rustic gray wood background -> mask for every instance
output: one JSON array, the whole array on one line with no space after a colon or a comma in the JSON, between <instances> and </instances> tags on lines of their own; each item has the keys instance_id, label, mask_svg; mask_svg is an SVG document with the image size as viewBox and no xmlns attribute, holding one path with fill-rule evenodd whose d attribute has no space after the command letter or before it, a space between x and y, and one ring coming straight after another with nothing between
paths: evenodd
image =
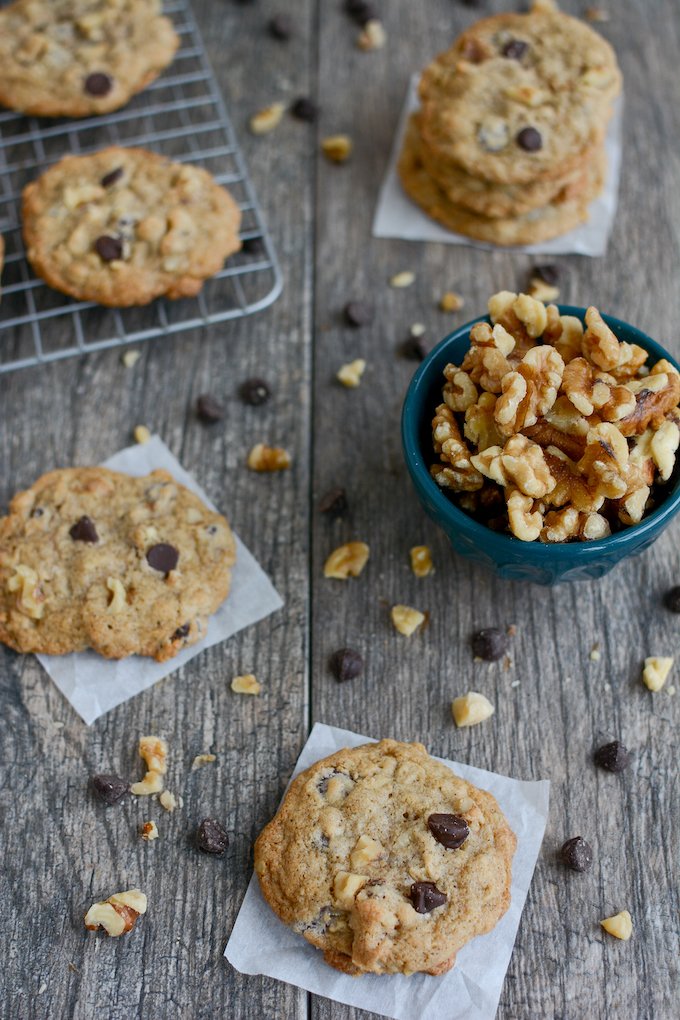
<instances>
[{"instance_id":1,"label":"rustic gray wood background","mask_svg":"<svg viewBox=\"0 0 680 1020\"><path fill-rule=\"evenodd\" d=\"M158 432L229 517L285 597L285 610L193 660L190 665L86 729L33 658L0 650L4 962L2 1017L107 1020L229 1017L238 1020L368 1017L284 984L235 973L221 956L251 873L252 840L274 811L311 724L317 719L371 735L423 741L431 751L519 777L552 780L550 821L501 999L499 1018L662 1020L677 1016L680 949L678 727L680 698L646 692L638 680L643 657L679 653L677 620L661 607L662 592L680 581L677 524L651 551L600 581L549 590L498 581L458 558L420 509L401 463L399 409L414 366L395 353L413 321L425 322L431 342L481 310L493 289L522 287L532 260L522 254L371 239L369 226L408 78L480 11L501 10L502 2L381 0L389 41L383 52L362 54L339 0L260 0L244 6L231 0L195 0L194 7L239 131L283 266L286 289L275 307L249 320L149 343L132 371L112 352L0 378L0 505L53 466L97 463L129 442L132 427L142 421ZM679 353L680 83L677 72L680 14L677 0L603 0L612 17L601 29L617 48L626 81L625 151L620 206L607 258L561 257L564 300L603 308L635 323ZM171 747L170 786L185 798L173 817L137 801L106 810L88 792L88 775L100 770L138 775L137 739L145 731L163 734ZM110 940L85 933L81 916L92 900L136 884L149 894L150 912L127 938ZM323 111L316 127L287 118L273 134L255 139L244 128L249 114L274 101L317 95ZM516 624L511 670L473 663L467 639L475 627ZM369 542L372 556L361 579L345 584L323 580L322 564L330 549L352 537ZM471 731L456 731L448 715L451 698L472 686L496 704L493 720ZM206 858L190 848L189 832L205 814L222 817L233 839L225 859ZM280 443L294 454L292 471L259 477L244 469L245 455L255 441ZM604 737L621 737L635 752L635 764L621 777L595 771L590 754ZM347 643L366 655L365 676L341 687L326 669L329 652ZM555 859L561 841L578 833L590 839L595 865L585 876L565 872ZM392 629L387 608L397 601L430 611L430 627L408 641ZM344 167L329 165L318 153L319 137L342 130L354 137L355 157ZM202 390L219 394L229 409L225 422L207 430L194 419L193 402ZM263 408L245 408L236 397L238 382L255 374L271 380L275 397ZM350 297L374 301L379 312L371 328L345 328L340 311ZM316 501L337 483L347 488L351 512L335 523L319 516ZM625 907L634 915L634 937L622 944L602 934L598 920ZM437 573L417 581L408 568L408 548L418 542L432 546ZM357 356L369 363L361 389L347 392L333 381L336 368ZM267 18L285 8L294 20L294 39L280 44L265 33ZM264 684L258 699L234 696L228 680L249 670ZM467 308L453 317L436 309L445 288L464 294ZM150 845L137 838L137 826L150 814L157 818L162 838ZM416 284L404 292L388 288L387 279L402 268L416 272ZM190 774L191 759L205 750L217 753L217 764ZM579 14L585 4L571 0L565 9Z\"/></svg>"}]
</instances>

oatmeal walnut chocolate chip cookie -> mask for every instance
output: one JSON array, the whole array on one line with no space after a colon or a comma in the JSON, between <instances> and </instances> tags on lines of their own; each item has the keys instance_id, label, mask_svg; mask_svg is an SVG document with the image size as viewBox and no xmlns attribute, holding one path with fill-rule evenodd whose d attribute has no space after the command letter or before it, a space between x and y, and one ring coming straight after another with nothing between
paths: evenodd
<instances>
[{"instance_id":1,"label":"oatmeal walnut chocolate chip cookie","mask_svg":"<svg viewBox=\"0 0 680 1020\"><path fill-rule=\"evenodd\" d=\"M0 519L0 640L17 651L61 654L90 648L108 658L121 658L136 653L165 661L206 635L208 618L228 596L236 545L227 521L162 470L143 477L133 477L96 467L55 470L43 476L29 489L14 496L8 516Z\"/></svg>"},{"instance_id":2,"label":"oatmeal walnut chocolate chip cookie","mask_svg":"<svg viewBox=\"0 0 680 1020\"><path fill-rule=\"evenodd\" d=\"M226 257L239 250L240 210L229 193L204 169L172 162L146 150L111 147L89 156L67 156L23 190L23 231L29 260L36 271L48 284L78 299L116 307L146 304L158 296L177 298L198 294L206 279L220 270Z\"/></svg>"},{"instance_id":3,"label":"oatmeal walnut chocolate chip cookie","mask_svg":"<svg viewBox=\"0 0 680 1020\"><path fill-rule=\"evenodd\" d=\"M110 112L126 104L133 95L146 87L172 60L180 41L170 20L161 16L161 0L18 0L0 12L0 103L24 113L42 116L63 116L80 117Z\"/></svg>"},{"instance_id":4,"label":"oatmeal walnut chocolate chip cookie","mask_svg":"<svg viewBox=\"0 0 680 1020\"><path fill-rule=\"evenodd\" d=\"M323 952L326 962L347 974L444 973L454 964L457 951L471 939L492 929L510 904L511 864L517 841L494 798L456 776L448 767L431 758L422 745L385 741L342 750L311 766L293 781L276 816L263 831L255 844L255 868L263 895L278 916Z\"/></svg>"}]
</instances>

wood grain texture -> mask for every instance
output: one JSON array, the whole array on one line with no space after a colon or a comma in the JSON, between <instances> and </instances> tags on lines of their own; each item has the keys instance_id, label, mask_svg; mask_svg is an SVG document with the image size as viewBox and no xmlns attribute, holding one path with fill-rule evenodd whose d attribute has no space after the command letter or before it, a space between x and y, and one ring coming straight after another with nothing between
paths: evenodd
<instances>
[{"instance_id":1,"label":"wood grain texture","mask_svg":"<svg viewBox=\"0 0 680 1020\"><path fill-rule=\"evenodd\" d=\"M270 310L244 321L146 344L136 368L125 370L116 351L0 378L0 504L51 466L98 462L129 442L132 427L142 421L158 432L231 520L286 598L285 610L193 660L182 670L86 729L34 660L0 649L0 782L7 958L0 981L0 1017L14 1018L197 1018L354 1020L371 1016L267 979L238 975L221 957L250 875L252 838L274 810L312 721L320 720L372 735L421 740L434 752L522 778L552 779L551 818L502 996L499 1020L601 1018L666 1020L676 1013L679 974L678 699L648 693L638 681L646 654L680 655L677 620L659 606L662 592L680 579L677 525L646 554L601 581L548 590L499 581L456 557L420 508L402 466L398 425L401 402L414 366L395 354L412 321L425 322L431 342L480 311L494 289L522 286L532 260L522 254L371 239L369 225L409 77L478 13L453 0L382 0L389 45L379 53L361 53L339 0L262 1L244 6L228 0L194 0L194 8L237 127L284 270L285 293ZM566 302L590 302L633 322L679 354L680 96L677 68L680 21L677 0L619 0L602 32L616 45L626 80L625 156L620 207L608 256L603 259L560 257ZM87 776L98 769L138 775L137 740L142 732L161 732L171 746L170 787L184 797L184 808L171 816L137 803L104 810L87 791ZM125 940L91 937L81 925L90 901L137 884L149 894L150 912ZM254 139L244 128L249 114L275 100L317 94L323 111L316 127L286 119L272 135ZM467 639L478 626L515 623L511 669L473 663ZM369 542L372 556L361 579L345 583L323 580L322 563L332 548L351 537ZM481 690L497 705L495 718L478 729L457 732L450 719L450 699L468 688ZM233 843L224 861L200 857L189 846L188 833L208 813L224 818ZM293 470L271 478L252 475L242 466L249 447L259 440L281 443L294 454ZM621 737L636 753L634 765L622 777L595 772L591 750L607 737ZM566 874L554 859L561 841L578 833L591 840L597 860L587 875ZM338 685L327 670L328 654L346 643L363 651L367 671L351 684ZM429 611L429 627L410 640L393 631L388 608L397 601ZM274 399L260 409L245 408L235 397L238 381L257 373L274 383ZM345 166L332 166L317 154L319 138L342 130L352 134L356 153ZM207 430L193 416L193 400L206 389L225 398L227 420ZM336 483L347 488L351 511L335 523L317 513L317 498ZM348 298L374 300L378 312L371 328L348 330L340 314ZM599 919L624 907L634 915L635 937L625 945L602 934ZM337 367L357 356L369 362L361 388L349 392L333 381ZM410 574L408 549L422 542L432 547L437 572L423 581ZM252 670L263 681L264 697L239 700L227 687L233 674ZM287 45L268 38L265 21L284 7L294 17L295 36ZM447 288L465 295L465 311L448 317L436 305ZM148 817L156 818L162 838L144 845L135 830ZM412 288L393 291L386 281L405 267L418 276ZM190 773L193 756L215 750L218 764ZM506 4L489 0L479 10L501 10Z\"/></svg>"}]
</instances>

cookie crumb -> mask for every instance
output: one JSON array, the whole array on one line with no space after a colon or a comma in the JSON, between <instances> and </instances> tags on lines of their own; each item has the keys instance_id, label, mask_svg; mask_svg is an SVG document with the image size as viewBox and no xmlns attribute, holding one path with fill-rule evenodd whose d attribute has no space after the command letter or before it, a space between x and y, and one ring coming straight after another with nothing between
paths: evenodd
<instances>
[{"instance_id":1,"label":"cookie crumb","mask_svg":"<svg viewBox=\"0 0 680 1020\"><path fill-rule=\"evenodd\" d=\"M358 541L352 541L337 548L329 555L324 566L324 577L329 578L345 580L351 577L358 577L362 572L368 560L370 552L368 544Z\"/></svg>"},{"instance_id":2,"label":"cookie crumb","mask_svg":"<svg viewBox=\"0 0 680 1020\"><path fill-rule=\"evenodd\" d=\"M656 692L661 690L665 684L674 662L673 657L646 657L642 676L642 680L649 690Z\"/></svg>"},{"instance_id":3,"label":"cookie crumb","mask_svg":"<svg viewBox=\"0 0 680 1020\"><path fill-rule=\"evenodd\" d=\"M132 368L138 361L141 357L141 351L134 349L125 352L121 357L121 361L126 368Z\"/></svg>"},{"instance_id":4,"label":"cookie crumb","mask_svg":"<svg viewBox=\"0 0 680 1020\"><path fill-rule=\"evenodd\" d=\"M153 841L159 837L159 832L155 821L151 820L151 821L144 822L140 828L140 837L146 841Z\"/></svg>"},{"instance_id":5,"label":"cookie crumb","mask_svg":"<svg viewBox=\"0 0 680 1020\"><path fill-rule=\"evenodd\" d=\"M248 468L252 470L260 473L281 471L289 468L291 464L291 459L290 455L284 448L276 447L270 447L265 444L259 443L252 448L248 456L247 463Z\"/></svg>"},{"instance_id":6,"label":"cookie crumb","mask_svg":"<svg viewBox=\"0 0 680 1020\"><path fill-rule=\"evenodd\" d=\"M253 674L244 674L246 675L237 676L232 679L230 686L234 693L252 695L259 695L261 691L261 685Z\"/></svg>"},{"instance_id":7,"label":"cookie crumb","mask_svg":"<svg viewBox=\"0 0 680 1020\"><path fill-rule=\"evenodd\" d=\"M418 322L411 324L409 332L411 337L416 339L421 337L426 333L426 328L425 324Z\"/></svg>"},{"instance_id":8,"label":"cookie crumb","mask_svg":"<svg viewBox=\"0 0 680 1020\"><path fill-rule=\"evenodd\" d=\"M444 293L440 299L439 304L440 310L444 312L455 312L461 310L464 306L464 300L460 295L452 291Z\"/></svg>"},{"instance_id":9,"label":"cookie crumb","mask_svg":"<svg viewBox=\"0 0 680 1020\"><path fill-rule=\"evenodd\" d=\"M381 21L377 19L370 19L364 26L357 39L357 46L364 51L373 51L384 47L387 39L387 36L383 25Z\"/></svg>"},{"instance_id":10,"label":"cookie crumb","mask_svg":"<svg viewBox=\"0 0 680 1020\"><path fill-rule=\"evenodd\" d=\"M250 119L249 124L251 132L256 135L261 135L269 132L275 129L281 121L285 110L285 104L281 102L276 102L254 114Z\"/></svg>"},{"instance_id":11,"label":"cookie crumb","mask_svg":"<svg viewBox=\"0 0 680 1020\"><path fill-rule=\"evenodd\" d=\"M430 547L423 545L412 547L409 552L411 568L415 576L421 578L425 577L432 573L434 568Z\"/></svg>"},{"instance_id":12,"label":"cookie crumb","mask_svg":"<svg viewBox=\"0 0 680 1020\"><path fill-rule=\"evenodd\" d=\"M391 610L391 617L393 625L398 632L405 636L410 636L421 627L426 618L425 614L418 610L404 605L394 605Z\"/></svg>"},{"instance_id":13,"label":"cookie crumb","mask_svg":"<svg viewBox=\"0 0 680 1020\"><path fill-rule=\"evenodd\" d=\"M151 433L147 426L143 425L137 425L133 432L133 437L138 444L146 444L151 438Z\"/></svg>"},{"instance_id":14,"label":"cookie crumb","mask_svg":"<svg viewBox=\"0 0 680 1020\"><path fill-rule=\"evenodd\" d=\"M213 763L216 759L216 755L211 753L204 753L196 756L193 760L191 767L192 771L200 768L208 764Z\"/></svg>"},{"instance_id":15,"label":"cookie crumb","mask_svg":"<svg viewBox=\"0 0 680 1020\"><path fill-rule=\"evenodd\" d=\"M357 359L352 362L344 365L339 369L336 375L337 380L344 386L348 388L357 388L360 384L361 378L366 368L366 363L364 359Z\"/></svg>"},{"instance_id":16,"label":"cookie crumb","mask_svg":"<svg viewBox=\"0 0 680 1020\"><path fill-rule=\"evenodd\" d=\"M495 711L493 704L481 693L470 691L464 695L455 698L451 705L452 714L456 726L460 728L479 724L493 715Z\"/></svg>"},{"instance_id":17,"label":"cookie crumb","mask_svg":"<svg viewBox=\"0 0 680 1020\"><path fill-rule=\"evenodd\" d=\"M391 287L398 289L401 289L409 287L415 282L415 272L404 270L392 276L389 282Z\"/></svg>"},{"instance_id":18,"label":"cookie crumb","mask_svg":"<svg viewBox=\"0 0 680 1020\"><path fill-rule=\"evenodd\" d=\"M629 940L632 934L633 928L631 915L626 909L617 914L600 921L602 928L607 932L618 939L625 941Z\"/></svg>"},{"instance_id":19,"label":"cookie crumb","mask_svg":"<svg viewBox=\"0 0 680 1020\"><path fill-rule=\"evenodd\" d=\"M351 138L345 134L336 134L338 135L328 136L322 140L321 145L322 152L331 162L342 163L348 160L352 152L353 146Z\"/></svg>"}]
</instances>

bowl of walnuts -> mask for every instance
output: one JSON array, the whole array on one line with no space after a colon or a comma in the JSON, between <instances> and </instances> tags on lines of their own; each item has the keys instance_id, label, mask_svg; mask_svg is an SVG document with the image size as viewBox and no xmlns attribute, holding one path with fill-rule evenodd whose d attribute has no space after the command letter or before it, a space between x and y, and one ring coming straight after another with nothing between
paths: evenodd
<instances>
[{"instance_id":1,"label":"bowl of walnuts","mask_svg":"<svg viewBox=\"0 0 680 1020\"><path fill-rule=\"evenodd\" d=\"M643 552L664 530L680 508L680 368L666 349L631 325L596 310L543 303L528 295L503 291L489 298L489 315L466 324L445 338L426 358L414 376L405 399L402 416L402 443L408 470L426 512L443 528L457 552L489 567L502 577L544 584L602 577L623 558Z\"/></svg>"}]
</instances>

